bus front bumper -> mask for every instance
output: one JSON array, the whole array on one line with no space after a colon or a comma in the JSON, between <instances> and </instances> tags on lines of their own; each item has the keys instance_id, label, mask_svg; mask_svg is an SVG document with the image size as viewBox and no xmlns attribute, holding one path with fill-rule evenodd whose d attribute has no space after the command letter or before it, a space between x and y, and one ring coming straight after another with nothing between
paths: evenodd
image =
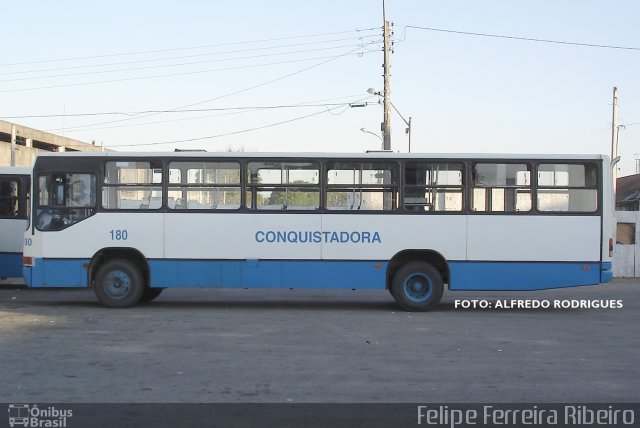
<instances>
[{"instance_id":1,"label":"bus front bumper","mask_svg":"<svg viewBox=\"0 0 640 428\"><path fill-rule=\"evenodd\" d=\"M25 283L25 284L28 288L33 286L33 280L32 276L33 268L30 266L23 266L23 276Z\"/></svg>"}]
</instances>

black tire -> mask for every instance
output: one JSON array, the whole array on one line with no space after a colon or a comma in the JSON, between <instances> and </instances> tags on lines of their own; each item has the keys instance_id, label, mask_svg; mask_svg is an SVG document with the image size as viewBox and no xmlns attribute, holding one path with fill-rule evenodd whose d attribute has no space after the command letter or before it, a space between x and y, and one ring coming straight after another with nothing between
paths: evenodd
<instances>
[{"instance_id":1,"label":"black tire","mask_svg":"<svg viewBox=\"0 0 640 428\"><path fill-rule=\"evenodd\" d=\"M429 264L424 262L414 261L406 264L399 269L392 278L391 291L392 295L396 301L404 310L411 311L427 311L437 306L442 297L444 286L442 276L439 271Z\"/></svg>"},{"instance_id":2,"label":"black tire","mask_svg":"<svg viewBox=\"0 0 640 428\"><path fill-rule=\"evenodd\" d=\"M152 301L157 298L161 294L164 289L165 288L154 288L146 287L143 292L140 302L145 303L151 302Z\"/></svg>"},{"instance_id":3,"label":"black tire","mask_svg":"<svg viewBox=\"0 0 640 428\"><path fill-rule=\"evenodd\" d=\"M145 288L140 270L132 263L123 259L116 259L107 262L99 269L95 279L94 288L95 293L101 303L107 307L118 308L122 308L132 306L139 302L142 297Z\"/></svg>"}]
</instances>

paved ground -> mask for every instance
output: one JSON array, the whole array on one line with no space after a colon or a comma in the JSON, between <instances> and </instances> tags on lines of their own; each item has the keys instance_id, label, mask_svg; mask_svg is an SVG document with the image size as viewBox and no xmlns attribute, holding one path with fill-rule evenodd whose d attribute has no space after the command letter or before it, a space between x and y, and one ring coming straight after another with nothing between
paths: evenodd
<instances>
[{"instance_id":1,"label":"paved ground","mask_svg":"<svg viewBox=\"0 0 640 428\"><path fill-rule=\"evenodd\" d=\"M155 303L123 310L100 307L91 290L28 290L5 284L0 286L0 402L525 402L640 402L640 281L617 280L607 285L526 293L446 293L439 310L429 313L407 313L398 309L386 292L255 290L167 290ZM497 298L559 301L565 299L622 300L622 309L514 309L464 310L455 308L455 299L488 299L495 305Z\"/></svg>"}]
</instances>

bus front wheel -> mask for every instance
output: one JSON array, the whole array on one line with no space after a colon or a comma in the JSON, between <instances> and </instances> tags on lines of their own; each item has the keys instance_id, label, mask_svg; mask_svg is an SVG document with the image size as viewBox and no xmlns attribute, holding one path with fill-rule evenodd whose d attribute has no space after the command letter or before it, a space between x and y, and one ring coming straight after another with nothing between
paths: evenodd
<instances>
[{"instance_id":1,"label":"bus front wheel","mask_svg":"<svg viewBox=\"0 0 640 428\"><path fill-rule=\"evenodd\" d=\"M127 260L120 259L116 259L107 262L99 269L95 279L94 290L96 295L101 303L107 307L122 308L131 306L139 302L142 297L144 290L144 286L142 276L140 271L134 264Z\"/></svg>"},{"instance_id":2,"label":"bus front wheel","mask_svg":"<svg viewBox=\"0 0 640 428\"><path fill-rule=\"evenodd\" d=\"M394 274L391 286L391 293L398 304L404 309L408 311L426 311L435 307L440 301L442 297L444 285L442 276L436 268L429 264L424 262L415 261L407 263L403 266Z\"/></svg>"}]
</instances>

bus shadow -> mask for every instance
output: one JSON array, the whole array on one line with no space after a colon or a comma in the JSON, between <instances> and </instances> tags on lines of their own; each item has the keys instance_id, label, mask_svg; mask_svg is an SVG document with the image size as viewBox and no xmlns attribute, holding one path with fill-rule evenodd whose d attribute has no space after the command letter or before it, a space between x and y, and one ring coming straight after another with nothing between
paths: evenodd
<instances>
[{"instance_id":1,"label":"bus shadow","mask_svg":"<svg viewBox=\"0 0 640 428\"><path fill-rule=\"evenodd\" d=\"M435 308L427 312L409 312L402 309L392 300L386 301L330 300L324 299L302 300L270 300L266 299L258 300L238 300L232 299L210 300L188 300L158 299L157 301L139 304L122 310L147 311L152 312L164 310L244 310L278 310L297 311L302 310L325 311L349 311L356 312L379 311L395 313L420 314L454 313L461 314L468 313L477 314L481 313L494 314L502 313L507 314L579 313L591 310L583 308L539 308L533 309L511 308L472 308L464 309L455 307L454 302L442 302ZM118 309L104 307L99 301L83 300L55 300L51 301L40 300L36 301L24 301L7 304L4 308L18 310L31 307L54 308L95 309L109 311L118 311Z\"/></svg>"},{"instance_id":2,"label":"bus shadow","mask_svg":"<svg viewBox=\"0 0 640 428\"><path fill-rule=\"evenodd\" d=\"M303 310L311 310L322 311L327 310L354 311L379 311L404 312L392 301L365 302L353 301L333 301L317 299L311 300L255 300L251 301L241 300L200 300L196 301L190 300L167 300L169 299L139 304L122 310L129 311L148 311L152 312L164 310L223 310L227 309L270 310L288 310L292 311ZM108 311L118 311L118 308L108 308L96 301L69 301L58 300L54 301L24 301L6 306L6 308L18 309L26 309L30 307L48 307L82 309L96 309Z\"/></svg>"},{"instance_id":3,"label":"bus shadow","mask_svg":"<svg viewBox=\"0 0 640 428\"><path fill-rule=\"evenodd\" d=\"M313 300L257 300L253 301L235 300L199 301L160 300L155 302L146 303L136 306L140 308L159 309L232 309L271 310L321 310L376 311L384 310L391 311L400 311L393 301L387 302L382 301L376 302L340 301L315 299Z\"/></svg>"},{"instance_id":4,"label":"bus shadow","mask_svg":"<svg viewBox=\"0 0 640 428\"><path fill-rule=\"evenodd\" d=\"M216 310L225 309L276 310L301 310L377 311L401 313L411 313L401 308L387 293L352 294L326 293L305 296L303 293L295 295L271 294L243 294L235 292L197 293L184 294L180 293L171 294L167 292L153 302L141 303L127 310L152 311L167 309L172 310ZM0 289L0 308L18 310L31 307L118 310L104 307L97 299L92 290L31 289L13 286L12 289ZM552 306L543 308L496 307L496 303L492 298L485 301L490 303L490 307L462 307L449 297L442 300L439 306L423 314L443 313L471 314L486 313L495 314L499 313L538 314L580 313L599 310L594 308L565 308ZM410 312L416 314L421 312Z\"/></svg>"}]
</instances>

